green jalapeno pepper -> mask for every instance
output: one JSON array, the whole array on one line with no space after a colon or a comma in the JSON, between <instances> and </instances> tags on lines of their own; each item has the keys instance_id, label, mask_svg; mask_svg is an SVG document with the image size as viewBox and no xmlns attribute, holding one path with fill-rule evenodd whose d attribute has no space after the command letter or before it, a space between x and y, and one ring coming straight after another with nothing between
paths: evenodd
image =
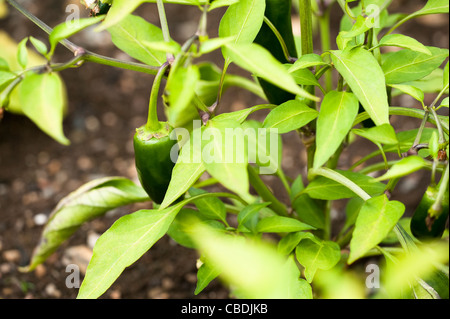
<instances>
[{"instance_id":1,"label":"green jalapeno pepper","mask_svg":"<svg viewBox=\"0 0 450 319\"><path fill-rule=\"evenodd\" d=\"M178 146L177 141L170 138L171 129L167 123L160 123L164 127L158 132L149 131L145 126L138 128L133 140L135 155L135 163L139 179L143 188L154 202L161 204L163 200L171 179L172 171L175 163L171 158L171 154L178 154Z\"/></svg>"},{"instance_id":2,"label":"green jalapeno pepper","mask_svg":"<svg viewBox=\"0 0 450 319\"><path fill-rule=\"evenodd\" d=\"M178 147L177 140L171 140L170 135L172 129L166 122L159 122L157 114L157 102L160 85L162 79L170 64L165 63L160 69L154 80L150 98L148 118L147 123L143 126L137 129L133 140L135 155L135 162L138 176L142 186L152 200L156 203L161 204L165 196L165 194L170 183L172 171L175 164L178 153Z\"/></svg>"},{"instance_id":3,"label":"green jalapeno pepper","mask_svg":"<svg viewBox=\"0 0 450 319\"><path fill-rule=\"evenodd\" d=\"M445 230L447 218L449 213L449 194L447 190L440 206L439 212L433 209L433 204L435 203L439 188L435 186L429 186L426 191L421 201L415 211L411 221L411 231L416 238L423 240L435 238L440 238Z\"/></svg>"}]
</instances>

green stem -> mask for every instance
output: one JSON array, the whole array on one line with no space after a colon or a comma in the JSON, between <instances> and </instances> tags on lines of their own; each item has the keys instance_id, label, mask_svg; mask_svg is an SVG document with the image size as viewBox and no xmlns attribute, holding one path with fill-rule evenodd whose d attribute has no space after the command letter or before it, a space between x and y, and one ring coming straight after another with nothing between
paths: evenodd
<instances>
[{"instance_id":1,"label":"green stem","mask_svg":"<svg viewBox=\"0 0 450 319\"><path fill-rule=\"evenodd\" d=\"M83 60L86 61L118 68L144 73L152 75L156 75L159 68L139 63L129 61L123 61L116 59L104 56L89 51L85 51L87 52L83 56Z\"/></svg>"},{"instance_id":2,"label":"green stem","mask_svg":"<svg viewBox=\"0 0 450 319\"><path fill-rule=\"evenodd\" d=\"M73 53L78 56L78 55L82 56L81 60L87 61L119 68L155 75L159 68L139 63L123 61L108 57L97 54L84 49L66 39L64 39L58 43L60 43ZM14 0L7 0L7 2L31 21L49 35L54 30L46 24L27 10L21 5Z\"/></svg>"},{"instance_id":3,"label":"green stem","mask_svg":"<svg viewBox=\"0 0 450 319\"><path fill-rule=\"evenodd\" d=\"M425 111L423 110L411 108L391 106L389 109L389 114L392 115L405 116L414 118L423 119L425 115ZM441 126L443 130L447 135L449 134L448 117L439 115L437 117L441 122ZM353 124L354 127L365 120L369 119L371 117L365 112L361 112L356 118ZM430 116L427 121L430 123L436 125L436 120Z\"/></svg>"},{"instance_id":4,"label":"green stem","mask_svg":"<svg viewBox=\"0 0 450 319\"><path fill-rule=\"evenodd\" d=\"M441 144L445 143L445 138L443 130L441 123L441 121L438 116L434 108L429 108L429 109L433 115L434 118L436 123L436 126L438 130L439 139L439 143ZM447 120L448 122L448 117Z\"/></svg>"},{"instance_id":5,"label":"green stem","mask_svg":"<svg viewBox=\"0 0 450 319\"><path fill-rule=\"evenodd\" d=\"M441 212L442 210L442 202L445 195L445 193L447 189L449 181L449 164L447 164L443 175L440 181L439 182L439 188L438 193L436 197L436 201L433 204L430 209L431 212Z\"/></svg>"},{"instance_id":6,"label":"green stem","mask_svg":"<svg viewBox=\"0 0 450 319\"><path fill-rule=\"evenodd\" d=\"M365 167L358 171L360 174L364 174L366 175L376 171L384 170L385 168L385 163L383 162L379 162L381 163L376 163L369 166ZM432 171L433 167L433 163L428 161L426 161L426 165L422 168L427 170ZM398 163L401 160L395 160L391 161L388 161L388 168L389 168ZM443 167L442 166L438 166L435 171L442 171Z\"/></svg>"},{"instance_id":7,"label":"green stem","mask_svg":"<svg viewBox=\"0 0 450 319\"><path fill-rule=\"evenodd\" d=\"M352 191L362 199L366 201L372 197L365 192L362 188L352 181L346 177L333 170L323 167L315 169L311 169L308 174L308 178L310 179L317 175L325 177L335 181L343 185Z\"/></svg>"},{"instance_id":8,"label":"green stem","mask_svg":"<svg viewBox=\"0 0 450 319\"><path fill-rule=\"evenodd\" d=\"M330 17L331 5L323 13L323 15L319 16L319 24L320 28L321 42L322 52L326 52L331 50L330 35ZM325 85L326 91L332 90L332 73L328 71L325 75ZM327 55L324 62L330 63L331 61L330 57Z\"/></svg>"},{"instance_id":9,"label":"green stem","mask_svg":"<svg viewBox=\"0 0 450 319\"><path fill-rule=\"evenodd\" d=\"M277 171L277 173L276 173L283 185L285 189L289 195L290 197L291 193L291 188L284 172L282 168L280 167Z\"/></svg>"},{"instance_id":10,"label":"green stem","mask_svg":"<svg viewBox=\"0 0 450 319\"><path fill-rule=\"evenodd\" d=\"M292 57L290 56L289 51L285 42L282 36L277 29L270 20L266 17L264 17L264 21L269 27L270 28L277 38L281 46L285 57L287 61L292 61Z\"/></svg>"},{"instance_id":11,"label":"green stem","mask_svg":"<svg viewBox=\"0 0 450 319\"><path fill-rule=\"evenodd\" d=\"M262 180L254 167L248 164L248 170L250 183L258 194L266 201L272 203L268 206L272 209L279 215L284 216L289 216L286 208L274 195L268 188L266 184Z\"/></svg>"},{"instance_id":12,"label":"green stem","mask_svg":"<svg viewBox=\"0 0 450 319\"><path fill-rule=\"evenodd\" d=\"M170 42L171 40L167 19L164 6L163 0L157 0L157 4L158 12L160 20L161 28L163 35L164 41L166 42ZM169 53L167 53L167 61L172 62L173 62L174 58L173 54Z\"/></svg>"},{"instance_id":13,"label":"green stem","mask_svg":"<svg viewBox=\"0 0 450 319\"><path fill-rule=\"evenodd\" d=\"M153 83L151 92L149 105L148 118L146 126L146 129L150 131L158 131L161 127L158 117L157 112L157 104L161 83L166 71L169 66L169 62L165 62L160 68L155 78Z\"/></svg>"},{"instance_id":14,"label":"green stem","mask_svg":"<svg viewBox=\"0 0 450 319\"><path fill-rule=\"evenodd\" d=\"M311 0L299 0L299 14L300 18L301 36L301 46L302 50L301 55L313 53L313 38L312 17L312 13Z\"/></svg>"},{"instance_id":15,"label":"green stem","mask_svg":"<svg viewBox=\"0 0 450 319\"><path fill-rule=\"evenodd\" d=\"M177 206L181 206L182 207L193 201L203 198L214 197L222 197L229 198L237 200L243 204L248 206L248 203L238 196L231 193L220 192L216 193L204 193L187 198L177 204L173 205L173 207Z\"/></svg>"}]
</instances>

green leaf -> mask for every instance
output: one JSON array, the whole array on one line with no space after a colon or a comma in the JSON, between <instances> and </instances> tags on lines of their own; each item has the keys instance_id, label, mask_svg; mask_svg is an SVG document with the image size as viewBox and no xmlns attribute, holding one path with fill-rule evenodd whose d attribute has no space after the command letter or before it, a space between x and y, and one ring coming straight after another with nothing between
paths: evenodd
<instances>
[{"instance_id":1,"label":"green leaf","mask_svg":"<svg viewBox=\"0 0 450 319\"><path fill-rule=\"evenodd\" d=\"M448 49L442 49L434 47L427 47L432 54L431 56L427 54L415 51L407 50L403 50L383 55L382 69L385 75L387 85L388 84L397 84L421 79L429 74L440 66L448 56L449 52Z\"/></svg>"},{"instance_id":2,"label":"green leaf","mask_svg":"<svg viewBox=\"0 0 450 319\"><path fill-rule=\"evenodd\" d=\"M333 200L356 197L355 193L343 185L333 180L320 176L316 178L305 188L304 192L313 198L325 200ZM372 177L362 174L354 172L339 170L335 171L351 180L371 196L380 194L384 192L385 186L383 183L377 182Z\"/></svg>"},{"instance_id":3,"label":"green leaf","mask_svg":"<svg viewBox=\"0 0 450 319\"><path fill-rule=\"evenodd\" d=\"M205 167L201 158L201 128L197 128L191 133L191 137L190 139L187 130L182 129L178 129L178 131L184 133L184 138L188 138L188 141L181 141L182 145L180 154L172 172L172 177L164 199L159 209L164 209L170 205L189 190L205 171ZM174 131L176 134L177 130Z\"/></svg>"},{"instance_id":4,"label":"green leaf","mask_svg":"<svg viewBox=\"0 0 450 319\"><path fill-rule=\"evenodd\" d=\"M274 174L279 170L282 160L282 152L283 146L281 137L276 130L264 129L261 122L254 120L247 120L241 126L244 131L245 140L248 154L248 163L256 163L259 167L260 174Z\"/></svg>"},{"instance_id":5,"label":"green leaf","mask_svg":"<svg viewBox=\"0 0 450 319\"><path fill-rule=\"evenodd\" d=\"M192 240L190 232L192 231L192 224L199 220L203 221L206 220L199 212L199 211L187 208L183 208L179 212L169 228L167 234L178 244L191 249L197 248Z\"/></svg>"},{"instance_id":6,"label":"green leaf","mask_svg":"<svg viewBox=\"0 0 450 319\"><path fill-rule=\"evenodd\" d=\"M195 93L195 88L200 78L198 67L195 65L191 65L187 67L178 67L169 74L165 90L166 99L168 106L166 113L168 118L168 122L175 127L185 117L185 112L190 110Z\"/></svg>"},{"instance_id":7,"label":"green leaf","mask_svg":"<svg viewBox=\"0 0 450 319\"><path fill-rule=\"evenodd\" d=\"M233 44L249 44L253 42L257 35L263 23L265 8L265 0L241 0L238 2L231 5L221 19L219 29L219 37L221 38L234 37ZM224 52L224 57L226 58L229 56Z\"/></svg>"},{"instance_id":8,"label":"green leaf","mask_svg":"<svg viewBox=\"0 0 450 319\"><path fill-rule=\"evenodd\" d=\"M398 84L397 85L391 84L389 86L402 92L409 95L421 103L423 107L425 107L424 102L424 92L420 89L413 86L412 85Z\"/></svg>"},{"instance_id":9,"label":"green leaf","mask_svg":"<svg viewBox=\"0 0 450 319\"><path fill-rule=\"evenodd\" d=\"M28 39L29 38L25 38L18 44L17 53L17 61L20 66L24 69L27 67L28 63L28 53L26 45L27 45Z\"/></svg>"},{"instance_id":10,"label":"green leaf","mask_svg":"<svg viewBox=\"0 0 450 319\"><path fill-rule=\"evenodd\" d=\"M155 50L147 46L148 42L155 42L164 41L163 35L161 29L151 24L139 16L129 15L118 23L108 29L114 45L132 57L142 62L152 66L161 66L166 60L166 53L159 50Z\"/></svg>"},{"instance_id":11,"label":"green leaf","mask_svg":"<svg viewBox=\"0 0 450 319\"><path fill-rule=\"evenodd\" d=\"M17 76L16 74L5 70L0 70L0 92L4 90Z\"/></svg>"},{"instance_id":12,"label":"green leaf","mask_svg":"<svg viewBox=\"0 0 450 319\"><path fill-rule=\"evenodd\" d=\"M19 91L20 102L21 108L25 115L35 123L41 130L60 143L66 145L70 143L68 139L64 136L63 127L63 122L64 112L66 105L66 92L62 81L56 73L47 73L43 74L32 74L25 77L21 84Z\"/></svg>"},{"instance_id":13,"label":"green leaf","mask_svg":"<svg viewBox=\"0 0 450 319\"><path fill-rule=\"evenodd\" d=\"M259 218L259 212L264 208L270 205L271 203L266 202L264 203L255 203L245 206L239 213L237 217L238 223L238 231L245 231L247 230L252 232L256 232L256 228Z\"/></svg>"},{"instance_id":14,"label":"green leaf","mask_svg":"<svg viewBox=\"0 0 450 319\"><path fill-rule=\"evenodd\" d=\"M57 206L53 211L42 233L40 244L34 251L31 262L27 269L29 271L35 269L37 265L42 263L66 240L84 223L97 217L101 216L111 209L137 202L149 201L148 196L143 189L127 179L120 177L108 177L91 181L61 200Z\"/></svg>"},{"instance_id":15,"label":"green leaf","mask_svg":"<svg viewBox=\"0 0 450 319\"><path fill-rule=\"evenodd\" d=\"M317 269L326 270L332 269L339 261L341 257L339 244L331 241L326 241L306 239L300 242L296 249L296 256L299 263L305 267L305 278L310 284L313 280Z\"/></svg>"},{"instance_id":16,"label":"green leaf","mask_svg":"<svg viewBox=\"0 0 450 319\"><path fill-rule=\"evenodd\" d=\"M48 50L48 49L45 43L37 39L32 36L29 37L30 41L33 45L37 52L44 56L47 56Z\"/></svg>"},{"instance_id":17,"label":"green leaf","mask_svg":"<svg viewBox=\"0 0 450 319\"><path fill-rule=\"evenodd\" d=\"M291 197L292 207L298 215L299 220L307 224L322 230L325 226L325 218L323 210L318 203L307 194L302 193L304 187L301 174L296 179L292 184L291 189Z\"/></svg>"},{"instance_id":18,"label":"green leaf","mask_svg":"<svg viewBox=\"0 0 450 319\"><path fill-rule=\"evenodd\" d=\"M105 16L96 16L98 17L84 18L79 19L74 22L65 22L61 23L54 28L49 37L50 47L50 51L49 55L52 56L57 44L61 41L70 37L86 28L91 26L101 21Z\"/></svg>"},{"instance_id":19,"label":"green leaf","mask_svg":"<svg viewBox=\"0 0 450 319\"><path fill-rule=\"evenodd\" d=\"M286 234L286 236L282 237L280 241L278 243L277 249L280 254L285 255L289 255L295 249L302 239L308 238L312 240L315 240L314 236L312 233L308 232L293 232Z\"/></svg>"},{"instance_id":20,"label":"green leaf","mask_svg":"<svg viewBox=\"0 0 450 319\"><path fill-rule=\"evenodd\" d=\"M197 275L197 283L196 288L193 294L197 295L207 287L211 281L218 277L220 275L220 271L217 270L213 267L209 266L207 262L202 264L198 270Z\"/></svg>"},{"instance_id":21,"label":"green leaf","mask_svg":"<svg viewBox=\"0 0 450 319\"><path fill-rule=\"evenodd\" d=\"M359 47L353 49L341 51L331 51L331 58L336 68L346 81L373 121L378 125L389 123L389 107L383 71L374 56L363 48Z\"/></svg>"},{"instance_id":22,"label":"green leaf","mask_svg":"<svg viewBox=\"0 0 450 319\"><path fill-rule=\"evenodd\" d=\"M267 217L260 220L257 225L256 230L257 232L266 233L272 233L293 232L297 232L307 230L313 230L316 228L311 226L292 218L280 216L270 216L272 217Z\"/></svg>"},{"instance_id":23,"label":"green leaf","mask_svg":"<svg viewBox=\"0 0 450 319\"><path fill-rule=\"evenodd\" d=\"M309 69L300 69L293 71L289 69L289 65L287 65L288 72L291 74L297 84L304 85L308 85L319 86L320 88L320 84L316 78L313 74Z\"/></svg>"},{"instance_id":24,"label":"green leaf","mask_svg":"<svg viewBox=\"0 0 450 319\"><path fill-rule=\"evenodd\" d=\"M233 292L241 298L258 299L299 298L311 298L311 290L305 289L305 284L299 281L299 271L292 259L287 259L281 255L272 247L263 242L257 242L211 230L211 229L199 224L194 225L193 238L205 257L209 265L221 273L221 277L236 290Z\"/></svg>"},{"instance_id":25,"label":"green leaf","mask_svg":"<svg viewBox=\"0 0 450 319\"><path fill-rule=\"evenodd\" d=\"M415 14L418 15L423 15L434 14L445 13L449 13L449 4L448 0L428 0L427 4L420 10Z\"/></svg>"},{"instance_id":26,"label":"green leaf","mask_svg":"<svg viewBox=\"0 0 450 319\"><path fill-rule=\"evenodd\" d=\"M234 121L215 121L214 119L209 121L207 125L202 128L202 156L203 162L208 173L219 181L223 186L236 193L245 200L251 200L251 196L249 192L249 183L247 167L248 161L243 131L239 124Z\"/></svg>"},{"instance_id":27,"label":"green leaf","mask_svg":"<svg viewBox=\"0 0 450 319\"><path fill-rule=\"evenodd\" d=\"M157 242L161 237L165 235L175 217L183 205L179 204L162 210L141 210L118 219L97 241L94 247L92 258L88 266L86 274L79 291L77 299L91 299L98 298L109 288L125 269L135 262Z\"/></svg>"},{"instance_id":28,"label":"green leaf","mask_svg":"<svg viewBox=\"0 0 450 319\"><path fill-rule=\"evenodd\" d=\"M209 53L216 50L229 43L234 41L235 37L226 37L224 38L217 38L209 39L201 43L199 50L199 53L203 55L204 54ZM214 3L217 2L216 0Z\"/></svg>"},{"instance_id":29,"label":"green leaf","mask_svg":"<svg viewBox=\"0 0 450 319\"><path fill-rule=\"evenodd\" d=\"M313 120L318 116L318 112L316 110L309 107L305 104L297 100L291 100L282 104L271 111L267 116L264 122L264 128L269 128L278 129L278 134L283 134L300 128L307 124Z\"/></svg>"},{"instance_id":30,"label":"green leaf","mask_svg":"<svg viewBox=\"0 0 450 319\"><path fill-rule=\"evenodd\" d=\"M358 99L351 93L343 92L329 91L323 99L317 121L316 150L314 157L314 168L318 168L328 161L329 158L334 154L349 132L358 113L359 105Z\"/></svg>"},{"instance_id":31,"label":"green leaf","mask_svg":"<svg viewBox=\"0 0 450 319\"><path fill-rule=\"evenodd\" d=\"M308 54L300 56L296 62L290 66L289 71L291 73L300 69L304 69L317 66L327 65L327 63L323 61L322 57L320 55L314 54Z\"/></svg>"},{"instance_id":32,"label":"green leaf","mask_svg":"<svg viewBox=\"0 0 450 319\"><path fill-rule=\"evenodd\" d=\"M4 58L0 57L0 70L3 71L11 71L8 63Z\"/></svg>"},{"instance_id":33,"label":"green leaf","mask_svg":"<svg viewBox=\"0 0 450 319\"><path fill-rule=\"evenodd\" d=\"M443 83L443 88L445 88L449 83L449 62L448 60L444 68Z\"/></svg>"},{"instance_id":34,"label":"green leaf","mask_svg":"<svg viewBox=\"0 0 450 319\"><path fill-rule=\"evenodd\" d=\"M285 66L271 55L269 51L268 51L258 44L252 43L250 44L228 44L224 47L227 55L231 60L242 68L267 81L289 92L311 100L318 101L319 99L298 86L291 74L287 71Z\"/></svg>"},{"instance_id":35,"label":"green leaf","mask_svg":"<svg viewBox=\"0 0 450 319\"><path fill-rule=\"evenodd\" d=\"M371 128L353 129L352 132L371 141L376 144L378 143L390 145L394 145L398 144L398 140L394 128L389 124L385 124Z\"/></svg>"},{"instance_id":36,"label":"green leaf","mask_svg":"<svg viewBox=\"0 0 450 319\"><path fill-rule=\"evenodd\" d=\"M207 219L215 219L219 220L223 222L227 225L226 216L226 208L224 203L220 199L211 197L209 198L203 198L196 200L193 202L198 209L201 215ZM200 194L207 193L206 191L200 189L192 188L188 191L193 197Z\"/></svg>"},{"instance_id":37,"label":"green leaf","mask_svg":"<svg viewBox=\"0 0 450 319\"><path fill-rule=\"evenodd\" d=\"M392 166L385 174L375 179L375 180L380 181L397 178L408 175L421 169L426 166L426 161L422 157L418 156L409 156L404 158L397 163Z\"/></svg>"},{"instance_id":38,"label":"green leaf","mask_svg":"<svg viewBox=\"0 0 450 319\"><path fill-rule=\"evenodd\" d=\"M240 1L238 0L216 0L211 3L209 8L208 11L211 11L218 8L225 6L230 6Z\"/></svg>"},{"instance_id":39,"label":"green leaf","mask_svg":"<svg viewBox=\"0 0 450 319\"><path fill-rule=\"evenodd\" d=\"M439 107L445 107L449 108L449 97L445 97L447 98L444 98L441 102Z\"/></svg>"},{"instance_id":40,"label":"green leaf","mask_svg":"<svg viewBox=\"0 0 450 319\"><path fill-rule=\"evenodd\" d=\"M113 4L108 13L105 20L95 31L102 31L118 23L123 19L133 12L142 4L147 2L154 3L158 0L114 0ZM162 2L172 4L193 5L198 6L206 4L206 0L165 0Z\"/></svg>"},{"instance_id":41,"label":"green leaf","mask_svg":"<svg viewBox=\"0 0 450 319\"><path fill-rule=\"evenodd\" d=\"M276 107L276 105L270 104L260 104L262 105L258 105L251 107L246 108L242 110L232 112L224 113L217 115L214 119L218 121L221 120L233 120L241 124L246 120L249 115L259 110L267 109L271 109L275 107Z\"/></svg>"},{"instance_id":42,"label":"green leaf","mask_svg":"<svg viewBox=\"0 0 450 319\"><path fill-rule=\"evenodd\" d=\"M389 233L401 218L405 210L405 206L401 202L395 201L390 201L385 194L372 198L366 201L361 208L355 224L355 227L350 244L350 253L348 263L349 264L360 258L371 249L380 243Z\"/></svg>"},{"instance_id":43,"label":"green leaf","mask_svg":"<svg viewBox=\"0 0 450 319\"><path fill-rule=\"evenodd\" d=\"M113 26L118 23L122 20L127 17L137 8L142 4L148 1L144 0L115 0L109 11L104 21L95 31L102 31L107 29Z\"/></svg>"},{"instance_id":44,"label":"green leaf","mask_svg":"<svg viewBox=\"0 0 450 319\"><path fill-rule=\"evenodd\" d=\"M406 49L423 53L427 55L432 55L431 51L425 46L421 43L415 39L405 35L401 34L390 34L383 37L379 42L378 46L393 46L400 47Z\"/></svg>"},{"instance_id":45,"label":"green leaf","mask_svg":"<svg viewBox=\"0 0 450 319\"><path fill-rule=\"evenodd\" d=\"M152 51L158 51L166 53L171 53L176 55L177 54L181 52L181 48L180 44L173 40L172 40L168 42L164 41L154 41L148 42L150 41L142 41L145 46Z\"/></svg>"},{"instance_id":46,"label":"green leaf","mask_svg":"<svg viewBox=\"0 0 450 319\"><path fill-rule=\"evenodd\" d=\"M436 265L441 264L447 264L449 259L449 249L448 242L429 242L421 245L419 249L416 249L408 253L401 254L391 266L386 269L382 284L385 288L390 298L399 298L404 290L410 290L412 283L417 282L421 278L428 280L436 273ZM436 284L445 285L443 293L448 295L448 270L446 274L441 272L440 277L434 279L442 282L440 283L429 281L433 284L431 292L434 295L438 293Z\"/></svg>"}]
</instances>

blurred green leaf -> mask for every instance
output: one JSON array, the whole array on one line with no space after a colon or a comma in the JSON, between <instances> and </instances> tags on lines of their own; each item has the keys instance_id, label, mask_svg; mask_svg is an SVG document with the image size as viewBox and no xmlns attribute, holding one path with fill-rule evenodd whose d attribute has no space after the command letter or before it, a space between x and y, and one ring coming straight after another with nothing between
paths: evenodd
<instances>
[{"instance_id":1,"label":"blurred green leaf","mask_svg":"<svg viewBox=\"0 0 450 319\"><path fill-rule=\"evenodd\" d=\"M24 38L23 40L19 42L18 46L17 55L17 61L20 66L24 69L27 67L28 63L28 53L26 45L27 45L28 39L29 38Z\"/></svg>"},{"instance_id":2,"label":"blurred green leaf","mask_svg":"<svg viewBox=\"0 0 450 319\"><path fill-rule=\"evenodd\" d=\"M30 119L44 132L60 143L66 145L70 143L63 133L63 119L67 101L64 85L56 73L45 73L43 74L32 74L25 77L22 81L19 92L21 109L26 116Z\"/></svg>"},{"instance_id":3,"label":"blurred green leaf","mask_svg":"<svg viewBox=\"0 0 450 319\"><path fill-rule=\"evenodd\" d=\"M83 18L70 22L66 21L61 23L54 28L49 37L50 46L50 50L49 55L52 56L57 44L61 41L70 37L86 28L91 26L101 21L104 17L103 15L101 16L87 18Z\"/></svg>"},{"instance_id":4,"label":"blurred green leaf","mask_svg":"<svg viewBox=\"0 0 450 319\"><path fill-rule=\"evenodd\" d=\"M223 279L234 288L234 292L241 298L262 299L295 298L311 298L312 296L310 287L299 278L300 272L292 259L287 259L278 253L273 247L261 242L256 242L214 231L207 227L198 224L194 225L193 238L210 265L215 269L220 272Z\"/></svg>"}]
</instances>

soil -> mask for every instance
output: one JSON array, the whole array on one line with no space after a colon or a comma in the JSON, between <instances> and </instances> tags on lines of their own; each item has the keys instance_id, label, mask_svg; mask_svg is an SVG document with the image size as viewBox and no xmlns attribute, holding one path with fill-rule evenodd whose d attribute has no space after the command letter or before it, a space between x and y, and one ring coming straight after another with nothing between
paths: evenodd
<instances>
[{"instance_id":1,"label":"soil","mask_svg":"<svg viewBox=\"0 0 450 319\"><path fill-rule=\"evenodd\" d=\"M119 217L142 208L149 208L147 204L131 205L119 208L94 221L85 224L44 263L31 273L21 273L19 268L28 264L34 247L37 245L45 220L59 201L68 194L92 179L107 176L124 176L138 183L134 163L132 139L135 128L145 123L152 76L94 64L85 64L82 68L61 72L68 90L69 106L63 129L71 142L71 146L62 146L43 133L28 118L6 113L0 124L0 298L76 298L77 289L66 288L66 265L77 262L82 270L89 260L93 243ZM125 271L102 298L229 298L228 290L216 280L198 296L195 297L197 252L179 246L166 235L138 261ZM428 45L448 48L448 16L436 16L408 23L407 29L401 30ZM195 8L173 5L167 5L168 17L174 39L182 42L195 31L200 12ZM294 133L284 134L283 168L291 179L304 172L305 155L299 137ZM398 186L393 198L405 202L409 216L420 199L429 178L429 173L412 175ZM52 26L64 21L66 5L79 1L40 0L23 2L31 12ZM0 29L6 30L17 42L29 34L45 41L45 34L11 8L9 16L0 21ZM128 57L116 49L104 33L85 32L72 38L73 42L98 53L123 59ZM225 93L222 111L236 110L264 102L249 93L234 88ZM345 167L375 148L369 144L358 141L342 157L341 167ZM136 12L151 22L159 24L154 4L145 4ZM411 12L418 8L424 1L395 1L396 10ZM419 122L393 117L394 126L402 130L418 127ZM269 176L265 178L280 199L287 202L288 198L281 190L276 179ZM209 18L212 37L217 35L218 22L223 11L217 10ZM57 60L64 61L71 57L62 47L57 50ZM334 217L337 225L345 218L338 210L343 203L338 203ZM413 100L403 97L396 105L418 106ZM209 58L221 65L220 54L212 54ZM230 72L245 74L234 66ZM262 120L264 113L259 113L256 117ZM338 20L333 18L333 24L337 26ZM87 14L80 5L82 15ZM427 96L430 103L434 96Z\"/></svg>"}]
</instances>

